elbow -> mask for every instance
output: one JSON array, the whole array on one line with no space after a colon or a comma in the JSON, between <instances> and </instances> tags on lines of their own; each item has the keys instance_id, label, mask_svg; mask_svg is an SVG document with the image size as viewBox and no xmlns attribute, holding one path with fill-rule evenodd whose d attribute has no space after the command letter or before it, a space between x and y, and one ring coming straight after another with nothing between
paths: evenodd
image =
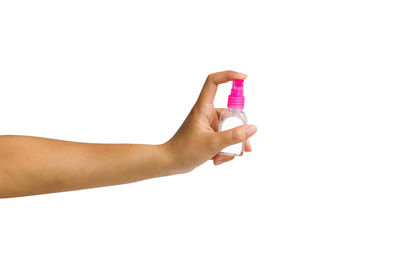
<instances>
[{"instance_id":1,"label":"elbow","mask_svg":"<svg viewBox=\"0 0 400 267\"><path fill-rule=\"evenodd\" d=\"M15 197L16 195L7 184L9 184L5 181L7 181L6 177L0 173L0 199L7 198Z\"/></svg>"},{"instance_id":2,"label":"elbow","mask_svg":"<svg viewBox=\"0 0 400 267\"><path fill-rule=\"evenodd\" d=\"M5 198L11 197L9 196L8 195L8 191L7 193L1 181L1 177L0 179L0 199Z\"/></svg>"},{"instance_id":3,"label":"elbow","mask_svg":"<svg viewBox=\"0 0 400 267\"><path fill-rule=\"evenodd\" d=\"M6 198L10 197L9 194L9 192L7 192L4 181L4 177L0 176L0 198Z\"/></svg>"}]
</instances>

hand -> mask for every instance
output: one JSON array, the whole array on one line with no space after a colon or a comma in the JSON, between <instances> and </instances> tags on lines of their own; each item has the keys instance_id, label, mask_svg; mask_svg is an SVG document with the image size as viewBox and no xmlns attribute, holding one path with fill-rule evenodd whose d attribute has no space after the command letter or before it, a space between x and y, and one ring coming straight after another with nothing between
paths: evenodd
<instances>
[{"instance_id":1,"label":"hand","mask_svg":"<svg viewBox=\"0 0 400 267\"><path fill-rule=\"evenodd\" d=\"M184 173L192 170L206 161L212 159L216 165L232 160L235 156L217 155L222 149L228 146L245 141L245 152L251 152L251 147L248 138L255 134L257 128L253 125L244 125L228 130L222 132L218 132L220 114L224 109L214 107L213 102L219 84L238 79L246 79L247 75L232 71L225 71L212 74L208 76L197 101L182 125L176 133L168 142L164 144L169 155L172 159L174 171L178 173Z\"/></svg>"}]
</instances>

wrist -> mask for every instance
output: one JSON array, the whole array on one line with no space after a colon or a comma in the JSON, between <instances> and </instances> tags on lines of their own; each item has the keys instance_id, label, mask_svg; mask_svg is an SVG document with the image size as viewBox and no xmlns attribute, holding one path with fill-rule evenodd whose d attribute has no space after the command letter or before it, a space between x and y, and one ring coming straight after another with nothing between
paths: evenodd
<instances>
[{"instance_id":1,"label":"wrist","mask_svg":"<svg viewBox=\"0 0 400 267\"><path fill-rule=\"evenodd\" d=\"M182 162L182 158L180 158L182 151L181 152L177 151L176 147L174 147L178 144L176 144L171 140L169 140L169 141L163 144L159 145L160 146L161 154L163 155L164 161L165 166L168 173L167 175L179 174L186 173L192 170L192 168L186 168L184 162Z\"/></svg>"},{"instance_id":2,"label":"wrist","mask_svg":"<svg viewBox=\"0 0 400 267\"><path fill-rule=\"evenodd\" d=\"M165 172L164 176L171 175L172 175L180 173L179 170L172 144L169 142L167 142L156 146L159 152L159 159L163 168Z\"/></svg>"}]
</instances>

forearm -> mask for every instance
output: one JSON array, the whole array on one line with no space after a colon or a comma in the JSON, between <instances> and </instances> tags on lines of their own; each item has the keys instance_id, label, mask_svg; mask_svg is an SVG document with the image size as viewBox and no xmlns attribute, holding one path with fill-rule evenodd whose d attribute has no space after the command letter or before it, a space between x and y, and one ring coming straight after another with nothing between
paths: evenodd
<instances>
[{"instance_id":1,"label":"forearm","mask_svg":"<svg viewBox=\"0 0 400 267\"><path fill-rule=\"evenodd\" d=\"M20 136L0 136L0 197L8 197L47 193L81 189L127 183L160 176L170 175L174 173L174 167L165 145L112 144L99 144L81 143L34 137Z\"/></svg>"}]
</instances>

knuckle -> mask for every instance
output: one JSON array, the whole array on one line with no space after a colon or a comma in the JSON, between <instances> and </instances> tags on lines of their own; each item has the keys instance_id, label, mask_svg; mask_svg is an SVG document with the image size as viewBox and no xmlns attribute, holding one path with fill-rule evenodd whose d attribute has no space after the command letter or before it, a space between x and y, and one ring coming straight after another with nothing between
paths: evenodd
<instances>
[{"instance_id":1,"label":"knuckle","mask_svg":"<svg viewBox=\"0 0 400 267\"><path fill-rule=\"evenodd\" d=\"M221 142L220 142L219 138L210 138L209 145L210 148L214 151L220 150L219 149L221 145Z\"/></svg>"},{"instance_id":2,"label":"knuckle","mask_svg":"<svg viewBox=\"0 0 400 267\"><path fill-rule=\"evenodd\" d=\"M245 135L244 131L243 131L239 128L237 128L232 131L232 141L235 142L239 142L245 139Z\"/></svg>"},{"instance_id":3,"label":"knuckle","mask_svg":"<svg viewBox=\"0 0 400 267\"><path fill-rule=\"evenodd\" d=\"M206 81L213 81L214 75L215 77L214 73L210 74L209 74L206 79Z\"/></svg>"}]
</instances>

